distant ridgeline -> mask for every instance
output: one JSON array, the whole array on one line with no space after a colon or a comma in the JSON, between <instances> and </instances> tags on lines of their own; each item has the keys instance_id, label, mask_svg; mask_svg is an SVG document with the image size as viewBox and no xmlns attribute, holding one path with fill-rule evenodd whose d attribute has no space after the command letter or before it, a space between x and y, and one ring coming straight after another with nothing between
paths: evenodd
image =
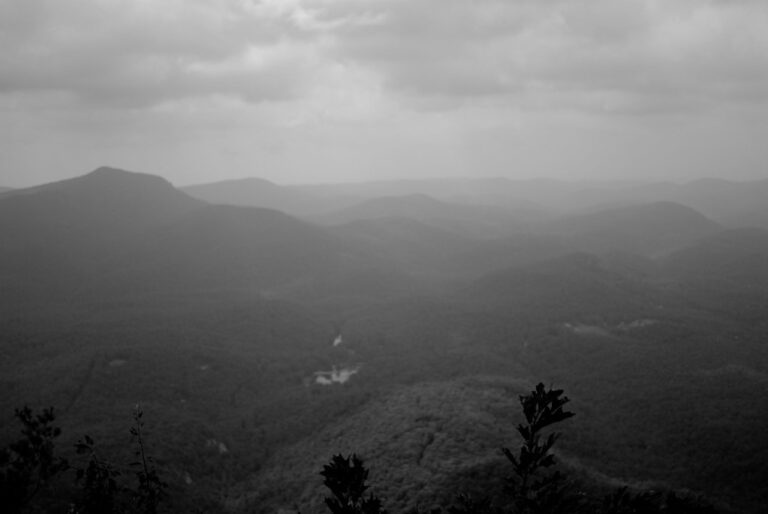
<instances>
[{"instance_id":1,"label":"distant ridgeline","mask_svg":"<svg viewBox=\"0 0 768 514\"><path fill-rule=\"evenodd\" d=\"M16 411L16 416L23 425L22 438L0 450L0 503L10 513L53 511L84 514L182 512L169 496L160 472L145 449L143 413L137 405L130 431L135 443L134 460L128 466L118 465L104 459L93 439L87 434L75 444L78 462L72 463L58 455L54 443L62 432L54 424L55 418L53 408L36 415L27 407ZM551 431L550 427L575 415L564 409L569 400L561 390L548 389L540 382L533 391L519 398L525 420L516 427L522 443L516 452L506 448L500 449L510 464L511 475L503 480L503 487L475 481L464 485L472 488L473 493L460 493L452 499L442 501L447 507L432 506L426 510L411 509L410 513L448 514L509 513L519 514L592 513L616 514L649 513L696 514L715 514L717 510L700 498L671 492L632 490L624 486L599 498L595 493L607 489L607 485L567 476L557 464L553 448L561 433ZM384 514L386 501L370 492L368 482L369 472L356 454L347 457L334 455L320 474L331 494L323 500L331 514ZM131 488L127 477L131 477L136 484ZM220 454L227 450L218 442Z\"/></svg>"}]
</instances>

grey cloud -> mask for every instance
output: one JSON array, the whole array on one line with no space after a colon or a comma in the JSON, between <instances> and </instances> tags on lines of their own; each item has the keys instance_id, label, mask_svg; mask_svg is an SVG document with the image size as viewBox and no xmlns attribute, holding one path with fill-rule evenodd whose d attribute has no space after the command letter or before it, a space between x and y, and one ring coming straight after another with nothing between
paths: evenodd
<instances>
[{"instance_id":1,"label":"grey cloud","mask_svg":"<svg viewBox=\"0 0 768 514\"><path fill-rule=\"evenodd\" d=\"M301 55L281 55L272 61L250 66L245 62L237 64L253 48L270 52L287 37L301 38L302 33L287 15L259 12L259 5L240 2L186 2L175 10L163 9L164 4L105 2L58 2L42 0L0 1L0 69L0 92L50 90L67 92L84 102L113 105L142 106L180 97L213 94L234 95L249 101L284 99L297 95L312 63ZM228 61L236 61L231 67L220 67ZM207 73L199 71L207 68L214 71Z\"/></svg>"},{"instance_id":2,"label":"grey cloud","mask_svg":"<svg viewBox=\"0 0 768 514\"><path fill-rule=\"evenodd\" d=\"M191 0L181 3L149 2L30 0L0 0L0 92L45 90L65 92L82 102L118 106L146 106L173 99L210 95L229 95L251 102L299 98L313 87L315 78L334 63L350 63L376 73L389 93L401 97L406 105L453 106L482 98L534 107L545 91L555 103L576 108L627 106L640 111L703 109L724 102L765 102L768 95L768 3L752 0L682 0L675 2L652 2L648 0L481 0Z\"/></svg>"},{"instance_id":3,"label":"grey cloud","mask_svg":"<svg viewBox=\"0 0 768 514\"><path fill-rule=\"evenodd\" d=\"M229 95L252 101L291 99L298 95L300 70L285 63L279 63L262 70L231 70L208 74L193 71L167 57L151 55L92 60L84 58L53 65L42 69L38 66L17 67L0 81L0 90L11 91L21 90L62 91L73 95L79 102L116 107L138 107L149 106L168 100L215 94Z\"/></svg>"},{"instance_id":4,"label":"grey cloud","mask_svg":"<svg viewBox=\"0 0 768 514\"><path fill-rule=\"evenodd\" d=\"M682 110L724 102L763 101L768 87L768 39L763 28L768 22L768 4L749 1L724 2L715 0L664 3L635 0L625 2L607 1L511 1L463 2L456 0L425 0L418 2L373 0L360 2L335 0L322 13L328 20L352 11L382 20L378 25L363 28L351 27L338 31L338 59L350 59L378 68L389 86L410 95L471 97L494 96L517 97L524 104L526 92L549 88L564 94L573 91L621 95L636 107L664 105L673 110L676 102ZM578 107L581 95L575 96L573 105Z\"/></svg>"},{"instance_id":5,"label":"grey cloud","mask_svg":"<svg viewBox=\"0 0 768 514\"><path fill-rule=\"evenodd\" d=\"M534 13L534 2L516 3L498 0L489 0L485 2L466 2L459 0L424 1L416 2L376 0L359 2L342 0L333 2L320 13L327 20L347 15L351 11L359 16L366 15L381 22L368 26L349 25L338 31L340 59L352 59L383 71L385 78L392 87L411 93L429 95L485 96L503 93L517 85L499 62L504 53L487 53L487 45L525 30Z\"/></svg>"}]
</instances>

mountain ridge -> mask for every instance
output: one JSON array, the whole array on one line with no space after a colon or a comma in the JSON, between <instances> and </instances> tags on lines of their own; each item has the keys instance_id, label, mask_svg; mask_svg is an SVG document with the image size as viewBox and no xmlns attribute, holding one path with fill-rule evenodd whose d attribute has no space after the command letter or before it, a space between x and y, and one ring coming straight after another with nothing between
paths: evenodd
<instances>
[{"instance_id":1,"label":"mountain ridge","mask_svg":"<svg viewBox=\"0 0 768 514\"><path fill-rule=\"evenodd\" d=\"M589 213L565 217L545 224L542 229L544 233L561 235L574 241L575 246L586 251L617 251L652 256L663 254L679 249L700 238L721 231L723 227L694 209L675 202L665 201L658 201L619 207L614 207Z\"/></svg>"},{"instance_id":2,"label":"mountain ridge","mask_svg":"<svg viewBox=\"0 0 768 514\"><path fill-rule=\"evenodd\" d=\"M269 208L281 210L290 214L299 216L313 214L334 208L335 201L321 198L295 189L287 186L282 186L262 178L254 177L230 180L186 186L180 189L186 193L209 203Z\"/></svg>"}]
</instances>

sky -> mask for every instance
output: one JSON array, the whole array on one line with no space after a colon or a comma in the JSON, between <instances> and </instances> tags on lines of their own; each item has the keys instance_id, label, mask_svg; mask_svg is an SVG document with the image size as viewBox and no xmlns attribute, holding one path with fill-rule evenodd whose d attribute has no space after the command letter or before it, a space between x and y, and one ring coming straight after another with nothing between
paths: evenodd
<instances>
[{"instance_id":1,"label":"sky","mask_svg":"<svg viewBox=\"0 0 768 514\"><path fill-rule=\"evenodd\" d=\"M513 178L691 180L704 176L743 180L768 177L768 1L757 0L0 0L0 186L21 187L81 175L103 165L161 175L178 186L251 176L286 184L411 178L503 176Z\"/></svg>"}]
</instances>

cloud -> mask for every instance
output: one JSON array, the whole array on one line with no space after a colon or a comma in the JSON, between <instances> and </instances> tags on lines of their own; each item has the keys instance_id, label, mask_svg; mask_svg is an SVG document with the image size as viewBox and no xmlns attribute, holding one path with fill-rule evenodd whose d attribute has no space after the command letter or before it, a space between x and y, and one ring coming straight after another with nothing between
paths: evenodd
<instances>
[{"instance_id":1,"label":"cloud","mask_svg":"<svg viewBox=\"0 0 768 514\"><path fill-rule=\"evenodd\" d=\"M80 102L111 106L142 107L187 97L227 94L251 102L291 100L311 95L336 66L363 69L406 107L454 107L465 102L493 100L523 108L562 107L604 112L650 112L699 110L723 102L765 102L768 85L768 4L759 1L685 0L670 3L657 0L514 0L417 0L177 0L157 1L83 0L71 3L52 0L0 0L0 92L48 91L65 92Z\"/></svg>"},{"instance_id":2,"label":"cloud","mask_svg":"<svg viewBox=\"0 0 768 514\"><path fill-rule=\"evenodd\" d=\"M10 92L36 90L67 92L82 102L111 105L148 106L179 97L215 94L235 95L251 101L278 100L298 95L305 78L316 64L309 46L301 44L301 32L294 10L287 10L276 2L263 3L211 0L149 2L145 1L87 0L75 2L59 2L47 0L4 1L0 2L0 40L3 49L0 53L0 91Z\"/></svg>"},{"instance_id":3,"label":"cloud","mask_svg":"<svg viewBox=\"0 0 768 514\"><path fill-rule=\"evenodd\" d=\"M489 0L477 3L458 0L387 1L383 0L317 0L321 14L328 22L353 12L381 22L367 27L346 27L336 32L338 59L350 59L377 68L390 88L416 98L443 96L471 99L493 97L519 105L561 104L570 98L572 108L595 109L595 96L605 95L599 110L624 112L702 109L721 102L766 101L768 75L768 4L750 1L683 0L675 3L652 0L532 1Z\"/></svg>"},{"instance_id":4,"label":"cloud","mask_svg":"<svg viewBox=\"0 0 768 514\"><path fill-rule=\"evenodd\" d=\"M61 176L62 166L72 175L102 164L166 173L180 183L203 182L213 168L233 176L255 175L304 181L309 174L348 179L415 174L593 174L642 174L646 168L677 174L716 173L740 161L743 173L762 173L768 149L751 141L768 126L768 2L761 0L81 0L0 0L0 174L35 174L41 180ZM30 183L22 176L9 184Z\"/></svg>"}]
</instances>

